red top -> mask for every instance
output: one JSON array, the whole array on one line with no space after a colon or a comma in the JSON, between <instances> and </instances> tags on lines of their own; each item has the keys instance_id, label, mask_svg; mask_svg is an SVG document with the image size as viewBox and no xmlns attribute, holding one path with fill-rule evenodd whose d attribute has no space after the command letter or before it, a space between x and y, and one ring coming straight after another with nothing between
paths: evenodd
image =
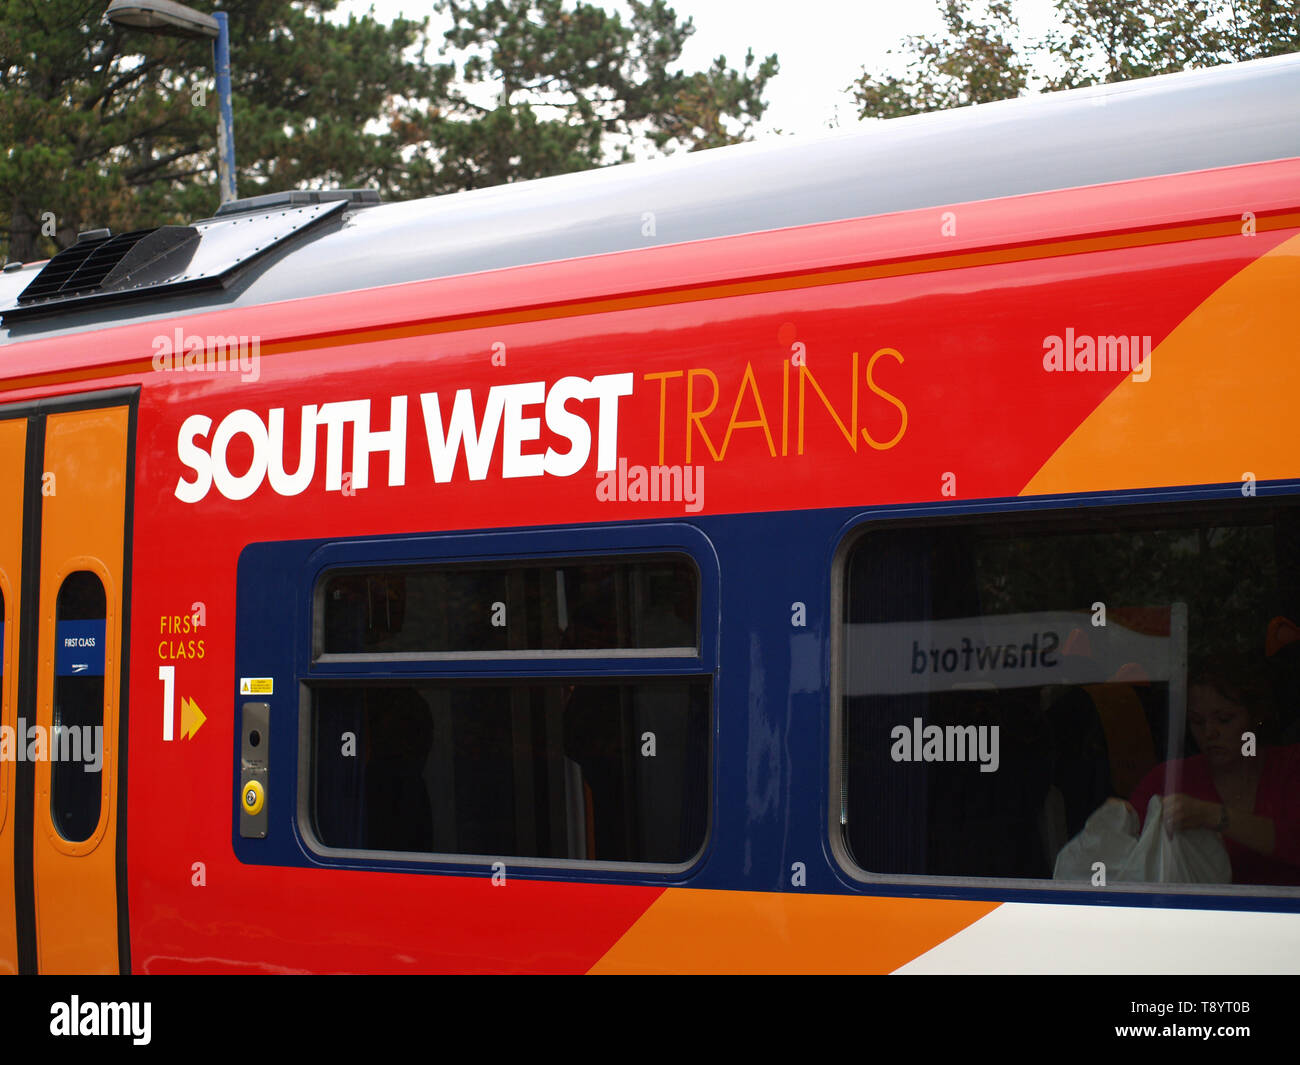
<instances>
[{"instance_id":1,"label":"red top","mask_svg":"<svg viewBox=\"0 0 1300 1065\"><path fill-rule=\"evenodd\" d=\"M1273 820L1275 835L1275 848L1272 857L1259 854L1225 835L1223 839L1231 864L1234 883L1262 885L1300 885L1300 745L1261 749L1262 766L1252 814ZM1146 775L1134 791L1130 800L1137 809L1140 824L1144 821L1148 803L1152 795L1185 794L1208 802L1219 803L1223 801L1215 789L1208 763L1203 754L1157 766Z\"/></svg>"}]
</instances>

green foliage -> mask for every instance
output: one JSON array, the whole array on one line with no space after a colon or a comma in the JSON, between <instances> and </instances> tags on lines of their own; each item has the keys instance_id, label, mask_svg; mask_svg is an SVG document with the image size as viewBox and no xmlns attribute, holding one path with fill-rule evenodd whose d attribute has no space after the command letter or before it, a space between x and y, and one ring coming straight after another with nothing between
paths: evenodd
<instances>
[{"instance_id":1,"label":"green foliage","mask_svg":"<svg viewBox=\"0 0 1300 1065\"><path fill-rule=\"evenodd\" d=\"M739 141L765 109L761 94L778 67L774 56L733 71L721 57L706 71L673 70L692 28L661 1L634 2L630 23L591 4L546 0L440 0L455 22L445 41L451 56L431 59L428 20L399 19L385 26L370 16L330 22L339 0L228 0L222 6L230 18L237 175L240 196L295 187L370 186L394 200L589 168L623 158L638 137L655 150L692 149ZM215 139L217 106L210 42L161 37L116 28L102 19L108 0L0 0L0 250L26 262L71 244L80 229L108 225L116 232L207 216L217 207ZM192 7L211 11L212 2L194 0Z\"/></svg>"},{"instance_id":2,"label":"green foliage","mask_svg":"<svg viewBox=\"0 0 1300 1065\"><path fill-rule=\"evenodd\" d=\"M1048 89L1060 89L1128 80L1218 64L1231 59L1225 54L1226 36L1214 17L1213 4L1198 0L1056 0L1057 13L1071 29L1068 33L1049 36L1045 49L1062 71L1048 78Z\"/></svg>"},{"instance_id":3,"label":"green foliage","mask_svg":"<svg viewBox=\"0 0 1300 1065\"><path fill-rule=\"evenodd\" d=\"M885 76L876 80L865 73L850 87L862 118L883 118L939 110L1018 96L1025 86L1028 70L1018 56L1013 42L1017 27L1009 0L995 0L987 5L987 22L971 19L969 0L941 0L939 4L947 32L935 41L923 35L910 36L904 40L903 49L910 57L906 77Z\"/></svg>"},{"instance_id":4,"label":"green foliage","mask_svg":"<svg viewBox=\"0 0 1300 1065\"><path fill-rule=\"evenodd\" d=\"M632 158L633 144L640 138L657 151L706 148L738 142L764 111L763 90L778 68L775 54L756 65L751 50L741 71L730 68L722 56L705 72L671 71L694 28L690 19L680 24L665 0L631 1L631 22L592 4L578 2L570 10L562 0L487 0L481 4L440 0L438 10L451 13L455 23L447 35L454 85L438 105L410 107L403 113L399 126L403 139L419 147L408 169L406 193L427 195L585 169Z\"/></svg>"},{"instance_id":5,"label":"green foliage","mask_svg":"<svg viewBox=\"0 0 1300 1065\"><path fill-rule=\"evenodd\" d=\"M1233 0L1228 6L1225 36L1226 46L1235 60L1261 58L1300 51L1300 4L1295 0Z\"/></svg>"},{"instance_id":6,"label":"green foliage","mask_svg":"<svg viewBox=\"0 0 1300 1065\"><path fill-rule=\"evenodd\" d=\"M885 118L1019 96L1033 80L1049 91L1133 79L1300 50L1300 5L1293 0L1055 0L1055 11L1062 27L1040 41L1020 44L1010 0L987 2L983 21L970 17L970 0L938 0L947 31L940 39L912 35L902 43L909 58L905 75L877 74L867 70L849 87L862 118Z\"/></svg>"},{"instance_id":7,"label":"green foliage","mask_svg":"<svg viewBox=\"0 0 1300 1065\"><path fill-rule=\"evenodd\" d=\"M0 235L11 258L30 259L72 242L79 228L109 224L116 232L204 216L216 208L215 142L217 107L210 42L162 37L116 28L102 19L107 3L81 0L0 0L0 209ZM324 18L338 0L231 0L224 6L230 18L236 154L241 194L304 184L372 183L392 159L391 137L359 135L368 121L383 114L394 93L422 93L437 84L437 72L402 55L420 39L422 24L400 19L387 27L365 18L337 26ZM55 233L42 224L53 216Z\"/></svg>"}]
</instances>

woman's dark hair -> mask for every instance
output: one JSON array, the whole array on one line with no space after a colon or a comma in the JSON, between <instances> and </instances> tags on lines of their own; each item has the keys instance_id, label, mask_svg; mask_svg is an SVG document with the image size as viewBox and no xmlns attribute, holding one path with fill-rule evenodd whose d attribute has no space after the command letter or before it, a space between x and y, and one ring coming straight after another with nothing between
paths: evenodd
<instances>
[{"instance_id":1,"label":"woman's dark hair","mask_svg":"<svg viewBox=\"0 0 1300 1065\"><path fill-rule=\"evenodd\" d=\"M1275 708L1263 654L1256 656L1233 649L1221 649L1198 656L1188 664L1188 687L1197 686L1209 687L1226 699L1246 709L1249 714L1252 725L1257 725L1262 734L1258 736L1261 743L1267 740L1276 722Z\"/></svg>"}]
</instances>

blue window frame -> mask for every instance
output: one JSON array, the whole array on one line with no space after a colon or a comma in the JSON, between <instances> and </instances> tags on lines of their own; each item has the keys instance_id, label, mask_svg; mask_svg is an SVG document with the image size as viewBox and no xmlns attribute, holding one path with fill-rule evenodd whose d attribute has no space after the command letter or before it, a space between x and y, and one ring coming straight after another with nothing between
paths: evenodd
<instances>
[{"instance_id":1,"label":"blue window frame","mask_svg":"<svg viewBox=\"0 0 1300 1065\"><path fill-rule=\"evenodd\" d=\"M713 814L714 702L718 647L718 566L708 538L690 525L656 525L249 545L239 561L238 682L258 678L273 694L239 696L271 703L267 838L234 840L242 860L282 864L318 862L428 868L493 862L673 874L694 866L707 845Z\"/></svg>"}]
</instances>

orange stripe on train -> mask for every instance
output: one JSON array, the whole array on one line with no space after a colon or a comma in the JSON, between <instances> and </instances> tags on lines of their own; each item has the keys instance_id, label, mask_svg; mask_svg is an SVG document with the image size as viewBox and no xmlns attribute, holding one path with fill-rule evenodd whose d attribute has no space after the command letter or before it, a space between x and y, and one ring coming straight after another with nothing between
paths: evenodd
<instances>
[{"instance_id":1,"label":"orange stripe on train","mask_svg":"<svg viewBox=\"0 0 1300 1065\"><path fill-rule=\"evenodd\" d=\"M938 945L996 909L999 902L985 902L693 889L666 889L590 971L596 974L631 973L888 973Z\"/></svg>"},{"instance_id":2,"label":"orange stripe on train","mask_svg":"<svg viewBox=\"0 0 1300 1065\"><path fill-rule=\"evenodd\" d=\"M1266 480L1300 477L1300 456L1292 442L1296 419L1294 396L1300 373L1296 352L1295 297L1300 278L1300 238L1297 234L1248 264L1199 304L1152 352L1150 380L1139 381L1127 375L1046 461L1020 494L1028 495L1242 481L1247 474Z\"/></svg>"}]
</instances>

